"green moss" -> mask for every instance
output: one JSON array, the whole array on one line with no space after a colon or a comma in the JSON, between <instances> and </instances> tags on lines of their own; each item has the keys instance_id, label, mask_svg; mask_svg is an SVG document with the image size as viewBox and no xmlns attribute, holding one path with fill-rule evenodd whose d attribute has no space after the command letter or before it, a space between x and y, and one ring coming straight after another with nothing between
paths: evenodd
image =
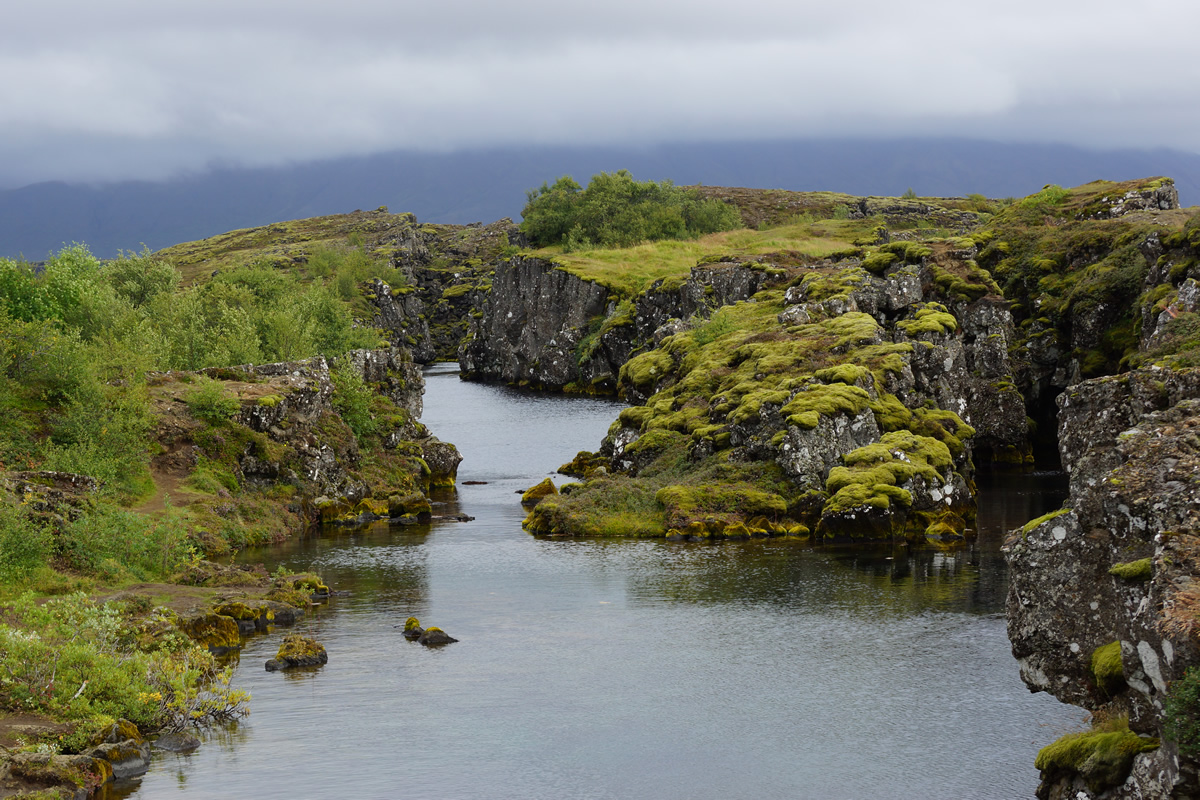
<instances>
[{"instance_id":1,"label":"green moss","mask_svg":"<svg viewBox=\"0 0 1200 800\"><path fill-rule=\"evenodd\" d=\"M857 416L869 407L870 395L860 387L838 383L833 385L821 384L811 384L800 391L785 405L781 409L781 413L787 418L789 423L805 429L816 428L819 416L834 416L838 414Z\"/></svg>"},{"instance_id":2,"label":"green moss","mask_svg":"<svg viewBox=\"0 0 1200 800\"><path fill-rule=\"evenodd\" d=\"M261 397L256 401L256 405L264 407L271 408L278 406L284 399L279 395L273 394L269 394Z\"/></svg>"},{"instance_id":3,"label":"green moss","mask_svg":"<svg viewBox=\"0 0 1200 800\"><path fill-rule=\"evenodd\" d=\"M658 490L654 500L664 508L665 524L671 528L684 528L691 522L701 519L714 519L726 525L757 515L776 517L787 513L787 501L780 495L763 491L746 485L717 484L713 485L671 485Z\"/></svg>"},{"instance_id":4,"label":"green moss","mask_svg":"<svg viewBox=\"0 0 1200 800\"><path fill-rule=\"evenodd\" d=\"M1128 776L1135 755L1159 748L1158 739L1141 737L1129 730L1127 720L1119 719L1097 726L1091 730L1067 735L1040 750L1034 765L1043 772L1044 781L1075 775L1081 776L1092 792L1099 793L1123 783Z\"/></svg>"},{"instance_id":5,"label":"green moss","mask_svg":"<svg viewBox=\"0 0 1200 800\"><path fill-rule=\"evenodd\" d=\"M814 375L817 379L827 384L836 383L841 383L849 385L857 385L861 382L866 381L872 375L868 368L853 363L843 363L835 366L815 371Z\"/></svg>"},{"instance_id":6,"label":"green moss","mask_svg":"<svg viewBox=\"0 0 1200 800\"><path fill-rule=\"evenodd\" d=\"M958 327L957 319L941 303L927 303L918 309L913 319L897 321L896 327L912 338L923 334L931 334L942 335L956 331Z\"/></svg>"},{"instance_id":7,"label":"green moss","mask_svg":"<svg viewBox=\"0 0 1200 800\"><path fill-rule=\"evenodd\" d=\"M522 505L530 506L535 505L542 501L544 498L557 495L558 491L551 478L545 478L543 481L525 491L522 495L521 500Z\"/></svg>"},{"instance_id":8,"label":"green moss","mask_svg":"<svg viewBox=\"0 0 1200 800\"><path fill-rule=\"evenodd\" d=\"M276 660L280 662L287 662L299 664L314 664L327 658L326 648L312 638L297 634L286 634L283 638L276 654Z\"/></svg>"},{"instance_id":9,"label":"green moss","mask_svg":"<svg viewBox=\"0 0 1200 800\"><path fill-rule=\"evenodd\" d=\"M1109 574L1133 582L1145 582L1151 579L1153 571L1151 558L1147 557L1134 561L1114 564L1109 570Z\"/></svg>"},{"instance_id":10,"label":"green moss","mask_svg":"<svg viewBox=\"0 0 1200 800\"><path fill-rule=\"evenodd\" d=\"M624 364L620 369L619 380L621 384L634 386L644 391L652 391L656 384L671 373L675 365L670 353L662 349L655 349L634 357Z\"/></svg>"},{"instance_id":11,"label":"green moss","mask_svg":"<svg viewBox=\"0 0 1200 800\"><path fill-rule=\"evenodd\" d=\"M1113 697L1125 688L1126 684L1123 668L1120 641L1115 641L1097 648L1093 651L1090 663L1090 669L1097 686L1109 697Z\"/></svg>"},{"instance_id":12,"label":"green moss","mask_svg":"<svg viewBox=\"0 0 1200 800\"><path fill-rule=\"evenodd\" d=\"M476 288L473 284L467 283L462 283L447 287L443 291L441 297L448 300L464 296Z\"/></svg>"},{"instance_id":13,"label":"green moss","mask_svg":"<svg viewBox=\"0 0 1200 800\"><path fill-rule=\"evenodd\" d=\"M1064 507L1048 513L1029 521L1022 528L1022 537L1026 536L1035 529L1044 523L1059 516L1069 513L1072 509Z\"/></svg>"},{"instance_id":14,"label":"green moss","mask_svg":"<svg viewBox=\"0 0 1200 800\"><path fill-rule=\"evenodd\" d=\"M896 254L889 252L884 252L882 250L871 254L864 259L862 263L863 268L874 274L881 274L890 266L901 259Z\"/></svg>"}]
</instances>

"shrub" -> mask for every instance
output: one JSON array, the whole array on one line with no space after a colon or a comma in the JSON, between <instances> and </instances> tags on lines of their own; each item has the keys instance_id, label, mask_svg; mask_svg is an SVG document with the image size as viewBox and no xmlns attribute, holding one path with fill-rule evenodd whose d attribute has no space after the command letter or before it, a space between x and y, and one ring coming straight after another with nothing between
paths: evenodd
<instances>
[{"instance_id":1,"label":"shrub","mask_svg":"<svg viewBox=\"0 0 1200 800\"><path fill-rule=\"evenodd\" d=\"M334 386L333 405L360 441L364 438L376 432L378 425L371 412L372 403L375 392L364 381L361 372L347 359L340 359L330 373Z\"/></svg>"},{"instance_id":2,"label":"shrub","mask_svg":"<svg viewBox=\"0 0 1200 800\"><path fill-rule=\"evenodd\" d=\"M586 189L567 176L528 193L521 226L528 237L539 245L562 245L567 251L597 248L627 247L646 241L695 238L704 234L741 227L741 215L735 207L714 199L704 199L697 191L676 187L669 181L635 181L627 170L594 175Z\"/></svg>"},{"instance_id":3,"label":"shrub","mask_svg":"<svg viewBox=\"0 0 1200 800\"><path fill-rule=\"evenodd\" d=\"M6 504L0 504L0 581L13 582L25 579L34 571L47 563L52 551L52 536L49 530L32 522L19 508Z\"/></svg>"},{"instance_id":4,"label":"shrub","mask_svg":"<svg viewBox=\"0 0 1200 800\"><path fill-rule=\"evenodd\" d=\"M94 511L65 526L58 540L62 557L75 568L111 580L132 576L140 581L169 575L188 557L186 527L178 511L170 511L159 519L153 519L144 515L102 506Z\"/></svg>"},{"instance_id":5,"label":"shrub","mask_svg":"<svg viewBox=\"0 0 1200 800\"><path fill-rule=\"evenodd\" d=\"M80 594L50 600L38 606L29 595L14 603L8 616L22 627L0 624L0 671L7 679L0 683L0 707L45 713L62 719L126 718L146 732L161 729L175 729L231 719L244 714L248 695L229 688L229 670L217 670L213 657L176 632L155 639L155 653L139 651L118 607L109 603L98 605ZM170 618L161 615L147 624L169 626Z\"/></svg>"},{"instance_id":6,"label":"shrub","mask_svg":"<svg viewBox=\"0 0 1200 800\"><path fill-rule=\"evenodd\" d=\"M1187 669L1183 677L1171 683L1165 704L1165 733L1171 740L1175 741L1181 753L1193 759L1200 758L1200 668L1191 667Z\"/></svg>"},{"instance_id":7,"label":"shrub","mask_svg":"<svg viewBox=\"0 0 1200 800\"><path fill-rule=\"evenodd\" d=\"M222 382L205 377L200 376L194 389L188 393L186 400L189 410L196 418L214 424L229 420L240 408L240 403L238 399L229 395Z\"/></svg>"}]
</instances>

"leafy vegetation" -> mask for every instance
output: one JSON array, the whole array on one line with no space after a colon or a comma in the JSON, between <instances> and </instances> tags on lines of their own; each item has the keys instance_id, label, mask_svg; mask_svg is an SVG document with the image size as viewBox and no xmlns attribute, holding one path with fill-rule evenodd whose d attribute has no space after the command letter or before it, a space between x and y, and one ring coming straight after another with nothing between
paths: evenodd
<instances>
[{"instance_id":1,"label":"leafy vegetation","mask_svg":"<svg viewBox=\"0 0 1200 800\"><path fill-rule=\"evenodd\" d=\"M1171 683L1165 705L1165 731L1167 736L1177 744L1181 753L1193 759L1200 758L1200 668L1189 667L1182 678Z\"/></svg>"},{"instance_id":2,"label":"leafy vegetation","mask_svg":"<svg viewBox=\"0 0 1200 800\"><path fill-rule=\"evenodd\" d=\"M692 239L704 234L740 227L741 219L736 209L718 200L702 198L696 191L673 186L670 181L636 181L628 171L620 170L614 173L599 173L592 178L585 190L567 175L528 193L528 201L523 211L522 231L538 246L561 245L566 252L598 248L622 248L649 241Z\"/></svg>"},{"instance_id":3,"label":"leafy vegetation","mask_svg":"<svg viewBox=\"0 0 1200 800\"><path fill-rule=\"evenodd\" d=\"M85 722L63 746L66 752L80 752L96 730L126 718L145 732L178 729L234 719L244 714L249 696L228 686L232 667L219 668L211 655L175 629L168 614L136 623L115 603L96 604L81 594L52 599L40 604L27 594L9 605L5 622L0 625L0 707ZM151 637L139 636L138 624L142 632L157 625L160 634Z\"/></svg>"}]
</instances>

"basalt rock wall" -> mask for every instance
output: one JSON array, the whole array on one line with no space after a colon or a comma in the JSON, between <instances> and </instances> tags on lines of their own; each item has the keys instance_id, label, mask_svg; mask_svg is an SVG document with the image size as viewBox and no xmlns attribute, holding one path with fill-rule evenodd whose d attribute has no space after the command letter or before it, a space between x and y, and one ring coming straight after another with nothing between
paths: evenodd
<instances>
[{"instance_id":1,"label":"basalt rock wall","mask_svg":"<svg viewBox=\"0 0 1200 800\"><path fill-rule=\"evenodd\" d=\"M458 356L464 376L551 389L607 394L615 392L620 368L630 357L670 333L669 327L695 315L707 316L714 308L751 298L763 284L767 274L756 264L722 263L697 266L684 281L658 281L632 300L624 300L601 284L578 277L550 262L539 258L517 257L500 264Z\"/></svg>"},{"instance_id":2,"label":"basalt rock wall","mask_svg":"<svg viewBox=\"0 0 1200 800\"><path fill-rule=\"evenodd\" d=\"M1200 791L1195 762L1181 756L1164 732L1164 706L1171 682L1181 678L1187 666L1197 663L1195 601L1199 590L1196 557L1200 552L1200 504L1193 489L1200 472L1200 371L1146 368L1123 375L1085 381L1068 389L1058 400L1061 459L1070 476L1071 495L1067 507L1012 533L1005 547L1011 573L1008 613L1009 636L1025 682L1030 687L1110 718L1127 715L1132 731L1162 739L1161 748L1136 756L1130 781L1101 793L1090 789L1079 775L1058 775L1043 783L1039 796L1059 798L1195 797ZM1106 647L1120 662L1105 669L1103 654Z\"/></svg>"}]
</instances>

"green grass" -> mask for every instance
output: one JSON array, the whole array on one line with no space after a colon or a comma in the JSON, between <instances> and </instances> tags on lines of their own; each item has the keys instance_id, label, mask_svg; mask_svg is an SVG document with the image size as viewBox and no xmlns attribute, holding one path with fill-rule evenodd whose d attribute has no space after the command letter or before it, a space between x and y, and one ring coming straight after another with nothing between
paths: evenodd
<instances>
[{"instance_id":1,"label":"green grass","mask_svg":"<svg viewBox=\"0 0 1200 800\"><path fill-rule=\"evenodd\" d=\"M764 254L787 253L792 257L823 258L854 247L853 240L872 228L872 223L861 220L837 220L829 219L788 224L759 231L747 229L714 234L690 241L667 241L648 243L629 248L589 250L565 253L558 247L545 248L533 254L554 262L571 274L601 284L623 297L634 297L658 279L682 279L688 275L692 267L730 256L748 258Z\"/></svg>"}]
</instances>

